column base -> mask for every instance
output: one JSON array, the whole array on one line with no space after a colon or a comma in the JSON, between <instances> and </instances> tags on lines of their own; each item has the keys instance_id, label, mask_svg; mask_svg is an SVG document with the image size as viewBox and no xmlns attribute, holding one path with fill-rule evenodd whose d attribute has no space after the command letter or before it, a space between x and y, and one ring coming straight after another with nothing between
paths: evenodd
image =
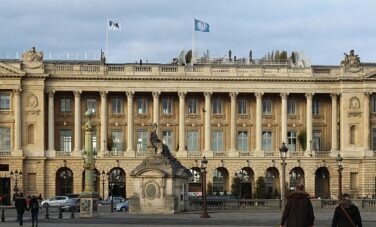
<instances>
[{"instance_id":1,"label":"column base","mask_svg":"<svg viewBox=\"0 0 376 227\"><path fill-rule=\"evenodd\" d=\"M363 156L366 157L373 157L374 155L374 151L369 149L365 149L363 152Z\"/></svg>"},{"instance_id":2,"label":"column base","mask_svg":"<svg viewBox=\"0 0 376 227\"><path fill-rule=\"evenodd\" d=\"M315 151L310 150L306 150L304 153L304 157L316 157Z\"/></svg>"},{"instance_id":3,"label":"column base","mask_svg":"<svg viewBox=\"0 0 376 227\"><path fill-rule=\"evenodd\" d=\"M228 153L228 157L239 157L239 152L238 152L234 149L230 149Z\"/></svg>"},{"instance_id":4,"label":"column base","mask_svg":"<svg viewBox=\"0 0 376 227\"><path fill-rule=\"evenodd\" d=\"M131 149L133 150L126 150L125 154L123 155L126 157L135 157L136 155L135 150Z\"/></svg>"},{"instance_id":5,"label":"column base","mask_svg":"<svg viewBox=\"0 0 376 227\"><path fill-rule=\"evenodd\" d=\"M257 157L264 157L264 153L263 150L255 150L254 152L254 156Z\"/></svg>"},{"instance_id":6,"label":"column base","mask_svg":"<svg viewBox=\"0 0 376 227\"><path fill-rule=\"evenodd\" d=\"M337 157L338 153L338 150L331 150L329 154L329 157L333 157L333 158Z\"/></svg>"},{"instance_id":7,"label":"column base","mask_svg":"<svg viewBox=\"0 0 376 227\"><path fill-rule=\"evenodd\" d=\"M101 151L99 152L98 152L97 156L100 157L108 157L109 155L109 151Z\"/></svg>"},{"instance_id":8,"label":"column base","mask_svg":"<svg viewBox=\"0 0 376 227\"><path fill-rule=\"evenodd\" d=\"M208 151L204 151L203 154L205 157L214 157L214 154L212 150L206 150Z\"/></svg>"},{"instance_id":9,"label":"column base","mask_svg":"<svg viewBox=\"0 0 376 227\"><path fill-rule=\"evenodd\" d=\"M176 157L187 157L188 155L187 151L185 150L180 150L176 152Z\"/></svg>"},{"instance_id":10,"label":"column base","mask_svg":"<svg viewBox=\"0 0 376 227\"><path fill-rule=\"evenodd\" d=\"M46 155L48 157L56 157L56 150L47 150Z\"/></svg>"}]
</instances>

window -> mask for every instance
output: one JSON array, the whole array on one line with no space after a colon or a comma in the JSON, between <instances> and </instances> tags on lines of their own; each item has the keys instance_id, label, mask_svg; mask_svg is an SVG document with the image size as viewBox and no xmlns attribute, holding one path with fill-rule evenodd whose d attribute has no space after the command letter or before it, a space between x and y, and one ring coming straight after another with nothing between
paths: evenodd
<instances>
[{"instance_id":1,"label":"window","mask_svg":"<svg viewBox=\"0 0 376 227\"><path fill-rule=\"evenodd\" d=\"M187 98L188 114L198 114L199 107L198 102L199 101L195 98L189 98L188 100Z\"/></svg>"},{"instance_id":2,"label":"window","mask_svg":"<svg viewBox=\"0 0 376 227\"><path fill-rule=\"evenodd\" d=\"M60 132L60 150L68 152L72 150L71 148L72 146L72 133L71 129L61 129Z\"/></svg>"},{"instance_id":3,"label":"window","mask_svg":"<svg viewBox=\"0 0 376 227\"><path fill-rule=\"evenodd\" d=\"M188 130L187 133L187 147L188 151L196 151L200 150L198 148L198 131L196 130Z\"/></svg>"},{"instance_id":4,"label":"window","mask_svg":"<svg viewBox=\"0 0 376 227\"><path fill-rule=\"evenodd\" d=\"M263 114L266 115L271 115L272 113L272 103L270 99L264 99L263 102Z\"/></svg>"},{"instance_id":5,"label":"window","mask_svg":"<svg viewBox=\"0 0 376 227\"><path fill-rule=\"evenodd\" d=\"M214 98L213 101L213 114L222 114L222 112L223 104L222 99L218 98Z\"/></svg>"},{"instance_id":6,"label":"window","mask_svg":"<svg viewBox=\"0 0 376 227\"><path fill-rule=\"evenodd\" d=\"M94 98L87 98L87 110L91 109L93 112L96 112L96 99Z\"/></svg>"},{"instance_id":7,"label":"window","mask_svg":"<svg viewBox=\"0 0 376 227\"><path fill-rule=\"evenodd\" d=\"M237 113L241 115L243 115L247 114L247 100L244 98L239 98L238 100Z\"/></svg>"},{"instance_id":8,"label":"window","mask_svg":"<svg viewBox=\"0 0 376 227\"><path fill-rule=\"evenodd\" d=\"M8 93L0 93L0 110L10 110L10 94Z\"/></svg>"},{"instance_id":9,"label":"window","mask_svg":"<svg viewBox=\"0 0 376 227\"><path fill-rule=\"evenodd\" d=\"M319 104L319 100L317 99L313 99L312 106L312 114L316 115L320 114Z\"/></svg>"},{"instance_id":10,"label":"window","mask_svg":"<svg viewBox=\"0 0 376 227\"><path fill-rule=\"evenodd\" d=\"M112 140L112 150L115 151L122 151L124 150L123 145L123 131L121 130L114 130L111 132Z\"/></svg>"},{"instance_id":11,"label":"window","mask_svg":"<svg viewBox=\"0 0 376 227\"><path fill-rule=\"evenodd\" d=\"M141 130L137 132L137 151L140 153L146 153L147 151L148 132L145 130Z\"/></svg>"},{"instance_id":12,"label":"window","mask_svg":"<svg viewBox=\"0 0 376 227\"><path fill-rule=\"evenodd\" d=\"M175 150L173 146L173 132L169 130L167 130L162 132L162 142L166 145L167 145L170 151Z\"/></svg>"},{"instance_id":13,"label":"window","mask_svg":"<svg viewBox=\"0 0 376 227\"><path fill-rule=\"evenodd\" d=\"M71 99L68 97L62 97L60 100L60 112L64 113L68 113L71 112Z\"/></svg>"},{"instance_id":14,"label":"window","mask_svg":"<svg viewBox=\"0 0 376 227\"><path fill-rule=\"evenodd\" d=\"M120 97L116 97L112 99L112 113L115 114L121 114L123 111L123 104L122 106L123 102L121 101L123 101Z\"/></svg>"},{"instance_id":15,"label":"window","mask_svg":"<svg viewBox=\"0 0 376 227\"><path fill-rule=\"evenodd\" d=\"M166 97L162 98L162 113L165 114L172 114L173 104L173 99L170 97Z\"/></svg>"},{"instance_id":16,"label":"window","mask_svg":"<svg viewBox=\"0 0 376 227\"><path fill-rule=\"evenodd\" d=\"M237 143L237 147L238 151L245 152L243 151L248 151L248 135L247 131L240 131L238 132Z\"/></svg>"},{"instance_id":17,"label":"window","mask_svg":"<svg viewBox=\"0 0 376 227\"><path fill-rule=\"evenodd\" d=\"M268 131L264 131L262 137L262 146L264 151L272 151L272 132Z\"/></svg>"},{"instance_id":18,"label":"window","mask_svg":"<svg viewBox=\"0 0 376 227\"><path fill-rule=\"evenodd\" d=\"M372 96L372 105L373 103L372 108L372 112L376 112L376 96Z\"/></svg>"},{"instance_id":19,"label":"window","mask_svg":"<svg viewBox=\"0 0 376 227\"><path fill-rule=\"evenodd\" d=\"M10 151L11 149L11 132L10 127L0 127L0 151Z\"/></svg>"},{"instance_id":20,"label":"window","mask_svg":"<svg viewBox=\"0 0 376 227\"><path fill-rule=\"evenodd\" d=\"M296 101L293 99L288 99L287 104L287 114L291 115L295 115L296 113Z\"/></svg>"},{"instance_id":21,"label":"window","mask_svg":"<svg viewBox=\"0 0 376 227\"><path fill-rule=\"evenodd\" d=\"M316 151L321 151L321 131L313 131L313 150Z\"/></svg>"},{"instance_id":22,"label":"window","mask_svg":"<svg viewBox=\"0 0 376 227\"><path fill-rule=\"evenodd\" d=\"M373 147L373 151L376 151L376 128L373 128L372 131L373 131L372 140Z\"/></svg>"},{"instance_id":23,"label":"window","mask_svg":"<svg viewBox=\"0 0 376 227\"><path fill-rule=\"evenodd\" d=\"M213 192L217 193L218 192L224 192L226 189L226 183L227 175L223 169L218 168L214 171L213 180Z\"/></svg>"},{"instance_id":24,"label":"window","mask_svg":"<svg viewBox=\"0 0 376 227\"><path fill-rule=\"evenodd\" d=\"M288 142L287 146L289 150L289 151L294 152L296 151L296 142L297 140L296 135L296 131L289 131L287 132Z\"/></svg>"},{"instance_id":25,"label":"window","mask_svg":"<svg viewBox=\"0 0 376 227\"><path fill-rule=\"evenodd\" d=\"M224 151L223 140L223 132L221 131L215 131L213 132L212 143L212 148L214 152L216 152L220 153Z\"/></svg>"},{"instance_id":26,"label":"window","mask_svg":"<svg viewBox=\"0 0 376 227\"><path fill-rule=\"evenodd\" d=\"M146 114L147 112L147 99L143 97L139 97L138 99L137 97L137 113L140 114Z\"/></svg>"}]
</instances>

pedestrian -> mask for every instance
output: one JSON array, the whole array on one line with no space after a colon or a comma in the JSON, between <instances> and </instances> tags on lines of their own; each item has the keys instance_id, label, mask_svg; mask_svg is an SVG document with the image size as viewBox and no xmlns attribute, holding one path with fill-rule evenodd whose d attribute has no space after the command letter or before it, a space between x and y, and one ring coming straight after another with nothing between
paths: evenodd
<instances>
[{"instance_id":1,"label":"pedestrian","mask_svg":"<svg viewBox=\"0 0 376 227\"><path fill-rule=\"evenodd\" d=\"M38 225L38 219L39 207L39 203L37 197L33 196L32 197L30 201L30 205L29 208L31 212L32 222L32 227L37 227ZM34 224L35 222L35 226Z\"/></svg>"},{"instance_id":2,"label":"pedestrian","mask_svg":"<svg viewBox=\"0 0 376 227\"><path fill-rule=\"evenodd\" d=\"M338 204L338 205L335 210L332 221L332 227L362 227L361 215L360 214L358 207L352 203L350 198L350 194L346 193L344 193Z\"/></svg>"},{"instance_id":3,"label":"pedestrian","mask_svg":"<svg viewBox=\"0 0 376 227\"><path fill-rule=\"evenodd\" d=\"M27 207L26 200L24 197L22 192L21 192L18 197L15 198L15 205L17 213L17 220L19 221L19 225L22 226L23 226L23 215Z\"/></svg>"},{"instance_id":4,"label":"pedestrian","mask_svg":"<svg viewBox=\"0 0 376 227\"><path fill-rule=\"evenodd\" d=\"M310 200L310 195L304 191L304 184L298 184L295 191L290 194L287 198L287 203L284 209L280 225L280 227L285 227L285 223L287 227L312 227L314 224L314 218L315 220L312 204Z\"/></svg>"}]
</instances>

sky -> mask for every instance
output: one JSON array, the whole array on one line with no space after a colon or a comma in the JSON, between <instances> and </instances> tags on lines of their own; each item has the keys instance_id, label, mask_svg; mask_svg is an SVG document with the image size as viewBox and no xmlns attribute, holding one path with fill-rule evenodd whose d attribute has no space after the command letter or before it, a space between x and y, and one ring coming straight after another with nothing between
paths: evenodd
<instances>
[{"instance_id":1,"label":"sky","mask_svg":"<svg viewBox=\"0 0 376 227\"><path fill-rule=\"evenodd\" d=\"M178 57L182 50L192 49L193 27L194 18L207 22L210 26L210 33L194 32L195 49L201 56L207 49L212 57L224 56L231 49L233 57L248 57L249 51L253 50L253 57L257 59L274 50L302 51L313 65L338 65L344 57L344 52L348 53L352 48L360 57L362 62L376 62L376 0L359 0L355 1L343 0L223 0L59 0L0 0L0 58L15 58L35 45L36 49L44 51L44 59L85 59L85 55L90 59L99 57L101 49L106 50L106 20L110 18L120 23L122 31L108 31L108 44L107 63L132 63L141 59L145 62L154 63L170 63L174 57Z\"/></svg>"}]
</instances>

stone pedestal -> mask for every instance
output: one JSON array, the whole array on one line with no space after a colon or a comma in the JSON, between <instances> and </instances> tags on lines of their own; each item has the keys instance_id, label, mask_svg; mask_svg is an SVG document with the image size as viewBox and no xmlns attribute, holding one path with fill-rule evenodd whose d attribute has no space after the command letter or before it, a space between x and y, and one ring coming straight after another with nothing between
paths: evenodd
<instances>
[{"instance_id":1,"label":"stone pedestal","mask_svg":"<svg viewBox=\"0 0 376 227\"><path fill-rule=\"evenodd\" d=\"M190 171L174 158L160 157L150 157L145 159L142 163L133 170L130 175L133 177L134 185L134 195L129 200L129 214L172 214L178 212L184 211L188 209L188 179L191 175Z\"/></svg>"},{"instance_id":2,"label":"stone pedestal","mask_svg":"<svg viewBox=\"0 0 376 227\"><path fill-rule=\"evenodd\" d=\"M97 216L98 198L98 195L95 193L88 193L82 192L80 195L80 217L87 218L93 217Z\"/></svg>"}]
</instances>

